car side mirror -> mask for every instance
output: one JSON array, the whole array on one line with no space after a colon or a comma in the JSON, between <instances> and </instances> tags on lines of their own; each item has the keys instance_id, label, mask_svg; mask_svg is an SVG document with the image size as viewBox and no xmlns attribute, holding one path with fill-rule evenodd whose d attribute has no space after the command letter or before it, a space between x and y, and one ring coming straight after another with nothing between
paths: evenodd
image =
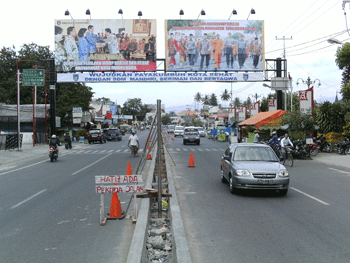
<instances>
[{"instance_id":1,"label":"car side mirror","mask_svg":"<svg viewBox=\"0 0 350 263\"><path fill-rule=\"evenodd\" d=\"M231 161L231 157L226 155L225 156L224 154L223 159L227 161Z\"/></svg>"}]
</instances>

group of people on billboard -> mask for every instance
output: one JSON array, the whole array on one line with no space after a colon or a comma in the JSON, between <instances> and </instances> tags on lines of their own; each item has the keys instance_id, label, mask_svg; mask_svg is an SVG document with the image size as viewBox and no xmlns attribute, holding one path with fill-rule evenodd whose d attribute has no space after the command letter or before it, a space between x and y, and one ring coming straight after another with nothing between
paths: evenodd
<instances>
[{"instance_id":1,"label":"group of people on billboard","mask_svg":"<svg viewBox=\"0 0 350 263\"><path fill-rule=\"evenodd\" d=\"M252 39L247 39L243 34L233 35L230 31L225 38L219 33L214 32L210 33L205 33L201 36L197 37L191 33L187 34L178 32L170 32L169 34L167 46L168 50L168 70L180 71L191 70L217 71L218 70L226 71L231 70L262 70L261 56L262 52L262 39L256 36Z\"/></svg>"},{"instance_id":2,"label":"group of people on billboard","mask_svg":"<svg viewBox=\"0 0 350 263\"><path fill-rule=\"evenodd\" d=\"M75 66L84 64L84 62L93 61L99 57L95 54L106 54L105 58L112 60L130 60L138 54L139 54L146 60L155 62L156 58L156 39L153 35L148 38L147 43L145 37L141 38L136 38L123 31L119 33L112 32L111 28L105 28L103 33L94 34L94 25L89 25L86 27L81 27L78 32L74 26L67 27L66 32L59 26L55 26L55 61L56 71L61 72L74 70Z\"/></svg>"}]
</instances>

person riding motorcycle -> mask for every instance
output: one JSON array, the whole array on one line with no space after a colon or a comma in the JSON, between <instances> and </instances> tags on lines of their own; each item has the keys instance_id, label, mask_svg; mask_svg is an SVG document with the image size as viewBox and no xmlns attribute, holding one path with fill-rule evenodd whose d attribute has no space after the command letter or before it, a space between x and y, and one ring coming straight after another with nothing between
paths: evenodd
<instances>
[{"instance_id":1,"label":"person riding motorcycle","mask_svg":"<svg viewBox=\"0 0 350 263\"><path fill-rule=\"evenodd\" d=\"M53 147L58 150L57 147L58 145L59 147L61 143L60 141L54 133L51 137L49 144L50 147Z\"/></svg>"},{"instance_id":2,"label":"person riding motorcycle","mask_svg":"<svg viewBox=\"0 0 350 263\"><path fill-rule=\"evenodd\" d=\"M68 145L68 148L71 149L72 147L72 143L71 138L69 132L70 131L66 131L65 136L65 141Z\"/></svg>"}]
</instances>

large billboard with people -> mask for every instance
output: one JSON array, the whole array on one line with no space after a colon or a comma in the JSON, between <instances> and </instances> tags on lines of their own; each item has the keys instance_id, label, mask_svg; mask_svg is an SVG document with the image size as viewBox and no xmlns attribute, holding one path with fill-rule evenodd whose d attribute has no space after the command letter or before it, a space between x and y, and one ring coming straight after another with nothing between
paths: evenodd
<instances>
[{"instance_id":1,"label":"large billboard with people","mask_svg":"<svg viewBox=\"0 0 350 263\"><path fill-rule=\"evenodd\" d=\"M234 21L230 20L165 20L166 50L166 70L171 71L264 71L264 21L258 20L238 20Z\"/></svg>"},{"instance_id":2,"label":"large billboard with people","mask_svg":"<svg viewBox=\"0 0 350 263\"><path fill-rule=\"evenodd\" d=\"M144 19L107 19L109 20L98 19L72 20L55 20L55 67L57 72L82 72L131 71L156 71L156 55L157 51L156 42L156 20Z\"/></svg>"}]
</instances>

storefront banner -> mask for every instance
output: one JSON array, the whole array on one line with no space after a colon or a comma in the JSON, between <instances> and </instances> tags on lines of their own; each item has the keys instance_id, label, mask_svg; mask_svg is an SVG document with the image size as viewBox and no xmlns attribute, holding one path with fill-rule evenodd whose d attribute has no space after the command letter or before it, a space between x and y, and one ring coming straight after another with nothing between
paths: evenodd
<instances>
[{"instance_id":1,"label":"storefront banner","mask_svg":"<svg viewBox=\"0 0 350 263\"><path fill-rule=\"evenodd\" d=\"M187 71L191 70L196 71L263 71L265 67L264 42L264 21L260 20L165 20L166 64L166 71Z\"/></svg>"},{"instance_id":2,"label":"storefront banner","mask_svg":"<svg viewBox=\"0 0 350 263\"><path fill-rule=\"evenodd\" d=\"M57 83L70 82L102 83L103 82L111 83L116 82L248 82L263 81L263 73L246 73L230 72L226 73L222 72L206 72L208 73L201 72L199 73L191 72L126 72L93 72L89 73L57 73Z\"/></svg>"},{"instance_id":3,"label":"storefront banner","mask_svg":"<svg viewBox=\"0 0 350 263\"><path fill-rule=\"evenodd\" d=\"M268 109L269 111L273 111L277 110L277 99L275 98L271 99L268 99Z\"/></svg>"},{"instance_id":4,"label":"storefront banner","mask_svg":"<svg viewBox=\"0 0 350 263\"><path fill-rule=\"evenodd\" d=\"M75 20L72 19L68 20L55 20L55 72L81 72L116 71L156 71L156 20L144 19L95 19Z\"/></svg>"},{"instance_id":5,"label":"storefront banner","mask_svg":"<svg viewBox=\"0 0 350 263\"><path fill-rule=\"evenodd\" d=\"M313 87L303 91L299 91L299 100L300 112L305 114L309 114L312 115L313 103L314 99L313 91Z\"/></svg>"}]
</instances>

